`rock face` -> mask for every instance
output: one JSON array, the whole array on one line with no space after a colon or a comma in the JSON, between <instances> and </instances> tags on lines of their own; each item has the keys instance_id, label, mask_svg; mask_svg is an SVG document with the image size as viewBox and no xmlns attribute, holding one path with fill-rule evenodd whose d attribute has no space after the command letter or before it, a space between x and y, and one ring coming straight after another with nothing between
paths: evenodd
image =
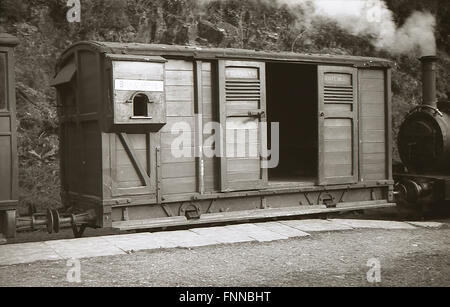
<instances>
[{"instance_id":1,"label":"rock face","mask_svg":"<svg viewBox=\"0 0 450 307\"><path fill-rule=\"evenodd\" d=\"M226 36L225 30L224 29L217 26L208 21L204 20L200 20L197 25L198 33L199 38L200 38L204 39L210 43L217 45L219 46Z\"/></svg>"}]
</instances>

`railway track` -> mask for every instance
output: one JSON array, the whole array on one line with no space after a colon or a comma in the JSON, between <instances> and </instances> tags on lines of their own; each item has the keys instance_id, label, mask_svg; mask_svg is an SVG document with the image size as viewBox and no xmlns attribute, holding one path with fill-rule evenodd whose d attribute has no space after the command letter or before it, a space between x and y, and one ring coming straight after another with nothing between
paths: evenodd
<instances>
[{"instance_id":1,"label":"railway track","mask_svg":"<svg viewBox=\"0 0 450 307\"><path fill-rule=\"evenodd\" d=\"M450 212L435 212L437 211L423 213L416 210L398 210L398 208L389 208L387 209L382 209L361 211L342 213L322 214L306 216L301 218L295 217L279 219L260 219L255 222L265 222L289 220L314 219L325 219L329 218L346 219L373 220L390 221L402 222L409 221L419 221L423 222L430 221L439 221L450 217ZM32 231L28 231L18 232L15 238L8 239L7 244L25 243L34 242L41 242L50 240L73 239L73 234L71 228L63 228L57 233L48 234L46 227ZM143 229L130 231L124 231L109 229L87 229L84 234L84 237L95 237L111 235L126 234L144 232L149 232L150 230ZM176 226L161 228L153 228L151 232L187 230L202 227L209 227L233 225L247 223L245 222L212 223L187 227L188 226Z\"/></svg>"}]
</instances>

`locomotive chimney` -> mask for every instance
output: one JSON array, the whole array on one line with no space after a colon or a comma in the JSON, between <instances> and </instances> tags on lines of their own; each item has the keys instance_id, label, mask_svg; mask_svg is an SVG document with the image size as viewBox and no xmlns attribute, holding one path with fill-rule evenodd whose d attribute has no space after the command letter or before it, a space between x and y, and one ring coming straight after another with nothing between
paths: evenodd
<instances>
[{"instance_id":1,"label":"locomotive chimney","mask_svg":"<svg viewBox=\"0 0 450 307\"><path fill-rule=\"evenodd\" d=\"M422 65L422 84L423 100L423 104L436 108L437 107L436 88L436 63L438 58L432 55L430 56L424 56L420 58Z\"/></svg>"}]
</instances>

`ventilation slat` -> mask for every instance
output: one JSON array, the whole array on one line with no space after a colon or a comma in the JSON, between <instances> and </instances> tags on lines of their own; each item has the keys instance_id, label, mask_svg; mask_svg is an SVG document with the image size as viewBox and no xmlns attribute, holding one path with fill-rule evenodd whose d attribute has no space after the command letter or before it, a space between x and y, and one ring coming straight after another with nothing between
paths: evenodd
<instances>
[{"instance_id":1,"label":"ventilation slat","mask_svg":"<svg viewBox=\"0 0 450 307\"><path fill-rule=\"evenodd\" d=\"M225 95L227 101L253 101L261 99L261 94L260 81L256 80L239 80L233 79L235 80L226 80L225 87Z\"/></svg>"},{"instance_id":2,"label":"ventilation slat","mask_svg":"<svg viewBox=\"0 0 450 307\"><path fill-rule=\"evenodd\" d=\"M353 97L353 94L342 94L330 93L326 93L325 96L330 97Z\"/></svg>"},{"instance_id":3,"label":"ventilation slat","mask_svg":"<svg viewBox=\"0 0 450 307\"><path fill-rule=\"evenodd\" d=\"M340 86L336 85L325 85L324 88L327 89L353 89L353 86L352 85L344 86L338 85Z\"/></svg>"},{"instance_id":4,"label":"ventilation slat","mask_svg":"<svg viewBox=\"0 0 450 307\"><path fill-rule=\"evenodd\" d=\"M233 90L242 90L240 89L247 90L260 90L260 87L258 86L250 86L252 87L246 86L226 86L226 89Z\"/></svg>"},{"instance_id":5,"label":"ventilation slat","mask_svg":"<svg viewBox=\"0 0 450 307\"><path fill-rule=\"evenodd\" d=\"M353 94L353 90L344 90L346 91L342 90L341 91L337 90L331 90L325 89L325 92L328 93L333 93L348 94Z\"/></svg>"},{"instance_id":6,"label":"ventilation slat","mask_svg":"<svg viewBox=\"0 0 450 307\"><path fill-rule=\"evenodd\" d=\"M235 91L231 92L229 91L227 92L227 96L242 95L255 95L259 96L259 91L245 91L239 90L241 91Z\"/></svg>"},{"instance_id":7,"label":"ventilation slat","mask_svg":"<svg viewBox=\"0 0 450 307\"><path fill-rule=\"evenodd\" d=\"M353 87L351 86L332 86L326 85L328 86L324 86L324 102L327 103L353 103L354 98L353 93Z\"/></svg>"},{"instance_id":8,"label":"ventilation slat","mask_svg":"<svg viewBox=\"0 0 450 307\"><path fill-rule=\"evenodd\" d=\"M243 98L235 97L237 98L229 98L225 99L229 102L236 101L242 102L243 101L259 101L260 99L259 97L255 98L257 97L251 98L247 97Z\"/></svg>"},{"instance_id":9,"label":"ventilation slat","mask_svg":"<svg viewBox=\"0 0 450 307\"><path fill-rule=\"evenodd\" d=\"M353 92L353 89L351 88L347 89L333 88L325 88L326 91L337 92Z\"/></svg>"}]
</instances>

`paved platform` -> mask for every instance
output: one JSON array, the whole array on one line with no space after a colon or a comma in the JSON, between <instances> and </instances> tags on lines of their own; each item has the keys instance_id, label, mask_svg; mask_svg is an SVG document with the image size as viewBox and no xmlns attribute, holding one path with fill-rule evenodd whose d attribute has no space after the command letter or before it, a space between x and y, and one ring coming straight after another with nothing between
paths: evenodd
<instances>
[{"instance_id":1,"label":"paved platform","mask_svg":"<svg viewBox=\"0 0 450 307\"><path fill-rule=\"evenodd\" d=\"M325 220L319 219L309 220L291 220L272 222L239 224L225 226L197 228L186 230L104 236L64 240L57 240L32 243L10 244L0 246L0 265L9 265L39 261L58 260L74 258L85 258L125 254L142 250L152 250L164 248L190 248L220 244L251 242L264 242L294 238L309 237L310 233L328 231L346 231L354 229L389 229L387 230L426 228L441 228L449 225L443 223L433 222L403 222L374 220L334 219Z\"/></svg>"}]
</instances>

